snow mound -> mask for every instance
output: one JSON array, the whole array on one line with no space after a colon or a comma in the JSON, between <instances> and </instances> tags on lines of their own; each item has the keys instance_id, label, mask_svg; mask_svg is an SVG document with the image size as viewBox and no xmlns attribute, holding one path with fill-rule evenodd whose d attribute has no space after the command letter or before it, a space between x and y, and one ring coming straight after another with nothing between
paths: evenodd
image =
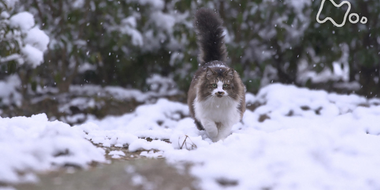
<instances>
[{"instance_id":1,"label":"snow mound","mask_svg":"<svg viewBox=\"0 0 380 190\"><path fill-rule=\"evenodd\" d=\"M378 169L380 165L380 125L380 107L377 99L370 100L354 95L339 95L286 85L274 84L262 89L257 95L247 94L248 102L259 106L252 111L247 110L241 123L234 125L232 134L224 140L213 143L205 136L203 131L198 131L188 113L187 105L162 99L153 104L141 106L133 113L118 117L108 117L101 121L93 120L76 127L86 132L86 138L106 146L121 146L128 147L129 151L146 150L141 155L149 157L165 157L170 163L187 162L195 163L190 172L200 179L202 189L280 189L380 189L380 173Z\"/></svg>"},{"instance_id":2,"label":"snow mound","mask_svg":"<svg viewBox=\"0 0 380 190\"><path fill-rule=\"evenodd\" d=\"M134 151L138 149L148 149L147 146L151 146L151 144L160 144L156 148L167 146L168 144L159 140L148 142L145 140L138 138L165 139L170 139L175 128L182 122L181 118L186 115L188 115L188 109L186 105L179 103L169 101L165 99L160 99L154 104L150 104L139 106L134 113L124 115L120 117L108 117L102 120L92 120L82 125L76 126L86 132L86 138L91 140L95 143L100 143L104 146L108 147L114 145L121 148L123 145L128 144L130 149ZM193 123L191 121L190 125L183 126L182 129L188 128L193 134L197 134L197 129L193 127Z\"/></svg>"},{"instance_id":3,"label":"snow mound","mask_svg":"<svg viewBox=\"0 0 380 190\"><path fill-rule=\"evenodd\" d=\"M28 12L21 12L14 15L10 18L10 23L11 27L18 28L19 28L23 31L26 31L32 28L35 24L34 18L32 14Z\"/></svg>"},{"instance_id":4,"label":"snow mound","mask_svg":"<svg viewBox=\"0 0 380 190\"><path fill-rule=\"evenodd\" d=\"M5 57L0 57L0 62L7 62L13 60L17 60L19 64L30 64L34 68L40 65L43 61L43 53L47 50L47 46L49 42L49 37L41 30L36 26L34 28L35 22L34 18L31 13L27 12L21 12L16 14L9 18L9 26L10 27L16 30L4 36L10 41L16 41L20 47L20 52L14 53ZM7 18L9 13L5 12L1 14ZM11 43L9 46L12 47Z\"/></svg>"},{"instance_id":5,"label":"snow mound","mask_svg":"<svg viewBox=\"0 0 380 190\"><path fill-rule=\"evenodd\" d=\"M1 154L0 159L0 183L32 182L38 180L32 172L37 171L42 171L52 169L63 166L72 166L85 167L93 161L101 162L105 162L104 150L96 147L84 138L83 131L71 127L67 124L57 121L48 121L46 114L40 114L29 117L0 118L0 150ZM21 173L24 175L19 175Z\"/></svg>"},{"instance_id":6,"label":"snow mound","mask_svg":"<svg viewBox=\"0 0 380 190\"><path fill-rule=\"evenodd\" d=\"M46 51L47 50L47 46L49 42L49 38L45 33L37 27L34 27L28 31L27 35L25 38L25 43L28 44L29 44L42 52Z\"/></svg>"},{"instance_id":7,"label":"snow mound","mask_svg":"<svg viewBox=\"0 0 380 190\"><path fill-rule=\"evenodd\" d=\"M43 52L32 46L28 44L26 44L25 47L21 48L21 52L24 56L25 54L25 61L31 64L34 68L41 64L43 61Z\"/></svg>"}]
</instances>

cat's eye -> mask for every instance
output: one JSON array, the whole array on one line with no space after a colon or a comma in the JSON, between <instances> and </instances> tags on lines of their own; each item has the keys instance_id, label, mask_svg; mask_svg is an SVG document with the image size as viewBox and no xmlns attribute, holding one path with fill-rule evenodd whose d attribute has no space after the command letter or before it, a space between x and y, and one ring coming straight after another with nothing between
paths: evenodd
<instances>
[{"instance_id":1,"label":"cat's eye","mask_svg":"<svg viewBox=\"0 0 380 190\"><path fill-rule=\"evenodd\" d=\"M213 89L214 88L217 88L217 84L212 84Z\"/></svg>"},{"instance_id":2,"label":"cat's eye","mask_svg":"<svg viewBox=\"0 0 380 190\"><path fill-rule=\"evenodd\" d=\"M227 84L223 84L223 88L226 88L230 86Z\"/></svg>"}]
</instances>

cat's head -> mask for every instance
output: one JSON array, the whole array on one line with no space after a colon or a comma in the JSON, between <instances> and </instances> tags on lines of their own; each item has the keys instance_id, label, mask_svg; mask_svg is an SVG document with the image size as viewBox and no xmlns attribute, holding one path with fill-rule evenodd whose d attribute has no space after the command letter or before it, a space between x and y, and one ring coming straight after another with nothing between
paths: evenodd
<instances>
[{"instance_id":1,"label":"cat's head","mask_svg":"<svg viewBox=\"0 0 380 190\"><path fill-rule=\"evenodd\" d=\"M204 90L210 94L212 96L214 96L220 98L228 96L234 93L234 70L230 68L226 67L207 67L206 70L205 74L205 78L203 86Z\"/></svg>"}]
</instances>

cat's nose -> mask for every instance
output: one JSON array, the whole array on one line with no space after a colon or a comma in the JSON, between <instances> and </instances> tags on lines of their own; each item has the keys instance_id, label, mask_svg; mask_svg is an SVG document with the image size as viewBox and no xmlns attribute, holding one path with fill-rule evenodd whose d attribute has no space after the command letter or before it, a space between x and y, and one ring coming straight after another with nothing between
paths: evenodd
<instances>
[{"instance_id":1,"label":"cat's nose","mask_svg":"<svg viewBox=\"0 0 380 190\"><path fill-rule=\"evenodd\" d=\"M219 96L224 95L224 92L223 91L219 91L215 93L218 97Z\"/></svg>"}]
</instances>

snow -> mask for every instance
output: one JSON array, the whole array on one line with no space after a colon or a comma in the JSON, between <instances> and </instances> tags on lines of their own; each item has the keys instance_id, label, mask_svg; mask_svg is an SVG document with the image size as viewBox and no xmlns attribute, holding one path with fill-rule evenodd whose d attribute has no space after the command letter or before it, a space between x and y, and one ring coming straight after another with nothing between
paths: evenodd
<instances>
[{"instance_id":1,"label":"snow","mask_svg":"<svg viewBox=\"0 0 380 190\"><path fill-rule=\"evenodd\" d=\"M33 66L34 68L41 64L43 61L43 52L36 48L28 44L27 44L22 48L21 49L21 53L25 55L25 61L32 64L32 68Z\"/></svg>"},{"instance_id":2,"label":"snow","mask_svg":"<svg viewBox=\"0 0 380 190\"><path fill-rule=\"evenodd\" d=\"M49 170L66 165L72 165L86 168L91 161L105 162L104 150L97 148L88 141L84 139L84 132L71 127L67 124L57 121L48 121L46 114L41 114L30 117L0 118L0 150L1 154L0 161L0 183L33 182L38 180L32 172ZM19 173L25 173L25 175L19 175Z\"/></svg>"},{"instance_id":3,"label":"snow","mask_svg":"<svg viewBox=\"0 0 380 190\"><path fill-rule=\"evenodd\" d=\"M51 162L60 165L73 162L83 166L91 160L104 161L104 151L97 149L84 138L106 147L128 147L129 151L143 150L140 155L151 158L165 157L169 164L188 162L192 163L191 174L198 178L202 189L343 189L380 189L380 154L379 150L380 146L380 110L379 99L368 99L355 95L341 95L318 90L311 90L290 85L273 84L261 89L258 95L246 94L247 103L259 105L255 110L246 110L242 122L233 126L233 133L224 140L214 143L205 135L204 131L198 131L191 118L186 104L159 99L154 103L147 103L138 107L135 112L116 117L110 116L100 120L92 118L83 124L72 127L58 121L48 122L45 115L39 115L27 118L0 119L0 143L1 151L7 155L0 158L1 163L8 163L0 166L0 180L17 181L27 180L16 176L15 170L43 170L52 166ZM112 151L108 154L115 158L126 156L123 151ZM69 156L54 157L53 155L66 149L70 152ZM138 184L145 181L143 176L137 176L134 181ZM126 172L133 173L133 168L126 168ZM221 183L230 184L224 188Z\"/></svg>"},{"instance_id":4,"label":"snow","mask_svg":"<svg viewBox=\"0 0 380 190\"><path fill-rule=\"evenodd\" d=\"M143 151L141 152L141 156L147 157L150 158L155 158L162 157L163 153L163 151L158 151L156 152L152 150L150 151Z\"/></svg>"},{"instance_id":5,"label":"snow","mask_svg":"<svg viewBox=\"0 0 380 190\"><path fill-rule=\"evenodd\" d=\"M111 156L113 156L111 157L116 159L117 158L122 158L120 157L125 156L125 153L121 151L110 151L108 154Z\"/></svg>"},{"instance_id":6,"label":"snow","mask_svg":"<svg viewBox=\"0 0 380 190\"><path fill-rule=\"evenodd\" d=\"M153 14L152 12L152 17L155 18L155 22L156 26L162 28L164 30L168 31L168 33L172 33L173 28L176 22L176 18L169 14L167 14L160 12L154 12Z\"/></svg>"},{"instance_id":7,"label":"snow","mask_svg":"<svg viewBox=\"0 0 380 190\"><path fill-rule=\"evenodd\" d=\"M141 47L143 44L143 38L140 32L136 29L137 23L136 19L134 16L130 16L120 21L122 22L122 26L120 28L120 32L123 33L127 34L131 36L133 45Z\"/></svg>"},{"instance_id":8,"label":"snow","mask_svg":"<svg viewBox=\"0 0 380 190\"><path fill-rule=\"evenodd\" d=\"M91 64L87 62L85 63L84 63L80 65L79 65L78 69L78 73L85 73L87 71L94 71L96 70L96 66Z\"/></svg>"},{"instance_id":9,"label":"snow","mask_svg":"<svg viewBox=\"0 0 380 190\"><path fill-rule=\"evenodd\" d=\"M304 9L304 7L311 4L310 1L306 0L291 0L290 3L295 10L296 10L298 14L301 14L303 9Z\"/></svg>"},{"instance_id":10,"label":"snow","mask_svg":"<svg viewBox=\"0 0 380 190\"><path fill-rule=\"evenodd\" d=\"M70 90L69 88L71 94L84 95L102 97L111 97L118 100L127 100L134 99L140 102L145 102L156 97L177 95L181 93L176 87L176 83L169 77L165 77L155 74L154 73L151 77L147 78L147 83L150 87L152 91L143 92L139 90L134 89L130 89L116 86L109 86L103 87L99 85L70 85ZM84 102L85 98L79 98L84 100L81 102L77 102L72 105L78 105ZM65 109L70 106L64 106L61 111ZM83 104L86 105L87 103ZM93 107L94 106L88 106Z\"/></svg>"},{"instance_id":11,"label":"snow","mask_svg":"<svg viewBox=\"0 0 380 190\"><path fill-rule=\"evenodd\" d=\"M32 14L28 12L21 12L14 15L10 18L10 25L15 28L19 28L23 31L26 31L33 27L35 23L34 18Z\"/></svg>"},{"instance_id":12,"label":"snow","mask_svg":"<svg viewBox=\"0 0 380 190\"><path fill-rule=\"evenodd\" d=\"M150 97L154 95L150 93L144 93L139 90L133 89L126 89L121 87L117 87L111 86L103 87L99 85L70 85L69 89L71 94L85 95L92 96L96 95L99 97L111 97L120 100L128 100L133 98L140 102L142 102L150 98Z\"/></svg>"},{"instance_id":13,"label":"snow","mask_svg":"<svg viewBox=\"0 0 380 190\"><path fill-rule=\"evenodd\" d=\"M1 99L0 103L3 105L10 105L13 103L14 103L19 106L21 105L22 101L22 96L17 90L17 89L21 84L21 82L18 76L16 75L11 75L4 81L0 81L0 89L2 89L0 92L0 99Z\"/></svg>"},{"instance_id":14,"label":"snow","mask_svg":"<svg viewBox=\"0 0 380 190\"><path fill-rule=\"evenodd\" d=\"M1 5L0 5L2 9L5 5L5 7L11 8L10 9L15 7L15 4L19 1L17 0L3 0Z\"/></svg>"},{"instance_id":15,"label":"snow","mask_svg":"<svg viewBox=\"0 0 380 190\"><path fill-rule=\"evenodd\" d=\"M85 4L84 0L74 0L72 3L73 8L79 8L77 9L82 8L83 8L84 4Z\"/></svg>"},{"instance_id":16,"label":"snow","mask_svg":"<svg viewBox=\"0 0 380 190\"><path fill-rule=\"evenodd\" d=\"M135 1L142 5L146 5L148 4L152 6L156 9L160 9L164 8L165 4L163 0L133 0L131 1Z\"/></svg>"},{"instance_id":17,"label":"snow","mask_svg":"<svg viewBox=\"0 0 380 190\"><path fill-rule=\"evenodd\" d=\"M4 11L5 12L1 12L0 14L0 18L9 18L10 17L9 13L8 13Z\"/></svg>"},{"instance_id":18,"label":"snow","mask_svg":"<svg viewBox=\"0 0 380 190\"><path fill-rule=\"evenodd\" d=\"M34 68L41 64L43 61L43 52L47 50L47 46L49 42L49 37L41 30L36 26L35 27L35 22L34 18L32 14L28 12L20 12L10 17L9 22L9 27L13 28L14 31L5 35L8 40L16 41L20 47L20 52L18 52L6 57L0 57L0 61L5 62L13 60L17 60L20 65L25 63L29 64ZM5 13L1 15L6 17ZM20 53L21 55L17 54Z\"/></svg>"},{"instance_id":19,"label":"snow","mask_svg":"<svg viewBox=\"0 0 380 190\"><path fill-rule=\"evenodd\" d=\"M149 86L150 84L150 90L156 92L158 96L170 95L174 95L179 93L177 88L175 88L176 86L176 84L172 78L168 77L164 77L157 74L153 74L151 77L147 78L146 82Z\"/></svg>"},{"instance_id":20,"label":"snow","mask_svg":"<svg viewBox=\"0 0 380 190\"><path fill-rule=\"evenodd\" d=\"M25 41L26 44L30 44L34 47L43 52L47 50L47 46L49 42L49 37L41 30L37 27L34 27L28 31L27 35L24 41Z\"/></svg>"},{"instance_id":21,"label":"snow","mask_svg":"<svg viewBox=\"0 0 380 190\"><path fill-rule=\"evenodd\" d=\"M348 82L349 78L349 65L347 64L341 64L337 62L333 62L332 65L333 69L331 70L328 68L323 69L321 72L309 71L302 73L297 77L299 82L304 83L310 79L311 79L312 82L317 83L321 83L329 81L341 81Z\"/></svg>"},{"instance_id":22,"label":"snow","mask_svg":"<svg viewBox=\"0 0 380 190\"><path fill-rule=\"evenodd\" d=\"M376 189L380 188L379 178L380 154L378 150L380 145L380 128L378 124L380 120L380 106L370 102L379 102L354 95L342 95L277 84L273 84L262 89L257 95L247 94L247 102L261 104L258 108L253 111L247 110L242 122L233 127L233 133L223 141L213 143L205 136L204 132L197 130L192 119L188 117L188 110L187 105L169 101L165 99L159 99L156 103L143 105L137 108L135 112L118 117L108 117L102 120L92 120L77 127L86 131L86 138L106 146L127 146L130 151L145 150L140 155L148 157L165 157L169 163L188 162L194 163L191 173L200 179L202 189L224 189L218 182L225 181L235 184L228 189L261 189L265 188L278 189ZM258 119L264 115L268 118L262 121ZM148 137L153 140L147 142Z\"/></svg>"}]
</instances>

